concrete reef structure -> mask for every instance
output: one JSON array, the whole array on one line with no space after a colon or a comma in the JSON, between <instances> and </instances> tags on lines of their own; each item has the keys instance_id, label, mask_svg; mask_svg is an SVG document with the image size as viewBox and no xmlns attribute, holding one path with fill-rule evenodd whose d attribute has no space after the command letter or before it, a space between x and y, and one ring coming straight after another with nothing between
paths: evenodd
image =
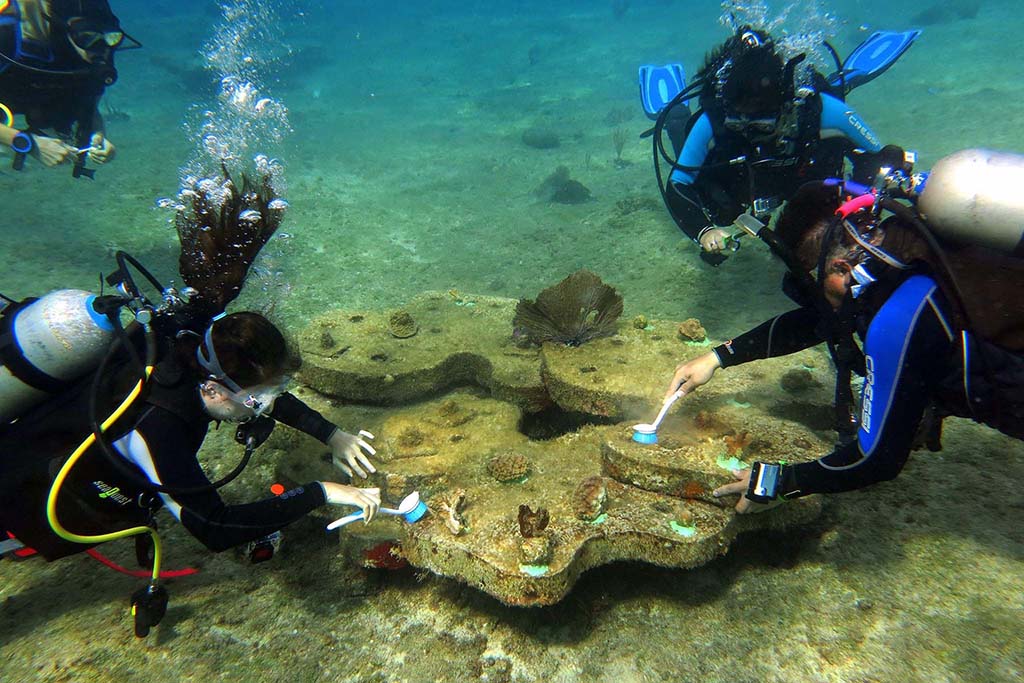
<instances>
[{"instance_id":1,"label":"concrete reef structure","mask_svg":"<svg viewBox=\"0 0 1024 683\"><path fill-rule=\"evenodd\" d=\"M299 379L321 397L307 390L303 397L326 413L357 409L377 437L379 472L372 480L391 502L419 489L432 514L409 526L390 519L343 532L343 543L398 541L402 557L416 567L464 581L514 606L557 603L586 569L618 560L633 560L680 568L698 566L724 553L740 532L809 522L821 511L818 498L800 499L760 515L736 516L730 500L714 500L710 492L751 460L812 459L829 449L831 386L826 356L815 350L726 371L672 410L659 431L659 445L633 443L631 424L648 420L658 409L666 380L677 363L706 351L709 343L682 342L678 322L651 320L642 328L620 320L617 334L573 347L552 343L523 348L512 335L516 300L453 293L425 292L401 308L420 325L417 335L400 339L389 332L389 312L336 311L315 319L299 338L305 363ZM812 375L797 395L779 390L779 377L794 370Z\"/></svg>"}]
</instances>

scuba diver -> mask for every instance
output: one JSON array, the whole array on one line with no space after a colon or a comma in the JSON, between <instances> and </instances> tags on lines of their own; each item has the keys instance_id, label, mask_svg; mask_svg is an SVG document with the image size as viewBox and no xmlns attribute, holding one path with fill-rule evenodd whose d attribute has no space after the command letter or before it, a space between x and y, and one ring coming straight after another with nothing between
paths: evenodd
<instances>
[{"instance_id":1,"label":"scuba diver","mask_svg":"<svg viewBox=\"0 0 1024 683\"><path fill-rule=\"evenodd\" d=\"M208 549L218 552L261 539L325 504L358 506L370 521L380 503L379 489L362 489L331 482L311 482L264 500L243 505L226 505L211 485L196 457L212 422L239 423L267 433L242 434L263 440L277 421L310 435L331 447L335 461L362 477L376 470L363 452L374 453L364 438L345 433L285 390L290 355L282 333L261 314L242 312L217 318L202 335L184 334L174 340L154 369L147 394L136 409L106 436L124 467L95 452L85 451L84 460L62 484L57 514L79 533L101 533L108 529L148 523L156 510L163 506ZM88 407L92 378L54 401L48 402L0 429L2 499L0 529L51 560L83 551L91 546L67 541L54 534L47 519L45 500L52 484L49 459L44 454L67 453L88 434L75 414ZM135 376L129 366L104 378L103 396L122 396Z\"/></svg>"},{"instance_id":2,"label":"scuba diver","mask_svg":"<svg viewBox=\"0 0 1024 683\"><path fill-rule=\"evenodd\" d=\"M676 368L669 391L688 394L709 381L718 369L788 354L819 344L838 328L857 333L864 347L864 378L857 437L816 461L796 464L755 462L749 470L733 472L738 480L715 490L714 496L740 494L737 513L762 511L766 504L811 494L847 491L896 477L914 447L941 450L941 420L949 415L972 419L1018 439L1024 439L1024 304L1017 290L1024 279L1024 232L1018 219L1024 207L1017 190L1024 177L1024 157L983 150L967 150L943 159L926 175L891 169L875 189L839 180L809 183L800 189L781 214L777 230L780 251L818 300L778 316ZM912 197L920 211L895 200Z\"/></svg>"},{"instance_id":3,"label":"scuba diver","mask_svg":"<svg viewBox=\"0 0 1024 683\"><path fill-rule=\"evenodd\" d=\"M140 43L124 32L106 0L0 0L0 143L11 148L14 154L13 169L21 170L28 155L49 167L72 162L74 177L93 177L94 170L86 167L86 161L102 164L112 160L117 152L114 144L107 138L99 103L104 91L118 80L113 58L117 51L141 47ZM20 130L14 127L16 115L24 115L25 127Z\"/></svg>"},{"instance_id":4,"label":"scuba diver","mask_svg":"<svg viewBox=\"0 0 1024 683\"><path fill-rule=\"evenodd\" d=\"M771 35L744 25L708 56L693 82L685 88L681 65L645 66L640 69L641 98L648 116L658 121L653 131L655 172L664 201L676 225L701 248L701 259L717 267L738 246L742 231L729 227L745 213L765 225L773 212L805 182L843 175L844 157L853 161L853 178L867 183L881 166L897 164L903 150L886 146L843 100L852 88L870 80L889 67L910 45L920 32L875 33L840 64L834 50L826 44L840 67L828 80L815 70L801 65L807 55L801 54L786 60ZM673 165L667 181L662 178L661 159ZM687 101L699 96L699 110L691 116ZM674 153L671 157L664 148L663 131L669 137Z\"/></svg>"},{"instance_id":5,"label":"scuba diver","mask_svg":"<svg viewBox=\"0 0 1024 683\"><path fill-rule=\"evenodd\" d=\"M223 180L199 179L181 191L175 222L181 246L179 269L185 287L165 287L128 253L117 252L118 270L105 280L116 293L96 295L78 290L57 290L37 299L0 300L0 549L5 552L28 546L50 561L114 540L134 536L139 563L153 572L150 583L131 597L136 635L143 638L165 613L168 593L160 583L161 546L154 515L162 506L210 550L218 551L249 543L253 560L267 559L280 540L278 530L324 504L357 506L369 522L380 506L380 491L327 481L311 481L257 502L227 505L216 491L239 475L278 421L313 436L331 448L335 465L350 475L365 477L376 470L368 457L375 454L369 433L347 434L284 389L294 363L282 333L264 317L252 312L223 313L236 297L257 254L281 224L287 204L273 189L277 163L257 156L259 178L235 184L225 167ZM231 472L212 484L196 459L211 422L239 422L234 439L245 446L244 456ZM136 280L139 272L161 296L146 297Z\"/></svg>"}]
</instances>

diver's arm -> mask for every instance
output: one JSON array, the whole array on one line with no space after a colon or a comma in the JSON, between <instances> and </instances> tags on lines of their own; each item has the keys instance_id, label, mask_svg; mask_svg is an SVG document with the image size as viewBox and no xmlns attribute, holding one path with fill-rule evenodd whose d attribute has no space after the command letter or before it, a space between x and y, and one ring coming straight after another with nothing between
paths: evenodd
<instances>
[{"instance_id":1,"label":"diver's arm","mask_svg":"<svg viewBox=\"0 0 1024 683\"><path fill-rule=\"evenodd\" d=\"M367 432L361 431L357 434L350 434L342 430L290 393L286 393L277 398L270 416L285 424L312 436L331 448L333 464L350 476L367 477L368 473L373 473L377 470L368 457L377 454L369 442L373 437Z\"/></svg>"},{"instance_id":2,"label":"diver's arm","mask_svg":"<svg viewBox=\"0 0 1024 683\"><path fill-rule=\"evenodd\" d=\"M695 243L700 244L699 240L703 232L713 226L713 219L705 209L696 189L693 185L676 183L670 179L665 189L666 203L671 216L679 228Z\"/></svg>"},{"instance_id":3,"label":"diver's arm","mask_svg":"<svg viewBox=\"0 0 1024 683\"><path fill-rule=\"evenodd\" d=\"M325 418L317 411L309 407L291 393L284 393L275 400L270 416L281 423L307 434L325 444L329 441L337 426Z\"/></svg>"},{"instance_id":4,"label":"diver's arm","mask_svg":"<svg viewBox=\"0 0 1024 683\"><path fill-rule=\"evenodd\" d=\"M713 141L713 129L709 118L706 113L702 113L691 129L685 140L677 162L682 168L674 169L670 175L671 182L683 185L692 185L695 181L700 168L705 162Z\"/></svg>"},{"instance_id":5,"label":"diver's arm","mask_svg":"<svg viewBox=\"0 0 1024 683\"><path fill-rule=\"evenodd\" d=\"M852 490L895 478L908 458L916 431L933 390L945 373L951 340L944 310L933 280L918 276L909 280L896 291L873 318L866 337L865 351L868 370L863 393L861 422L857 440L816 461L783 467L780 494L790 498L816 493L831 493Z\"/></svg>"},{"instance_id":6,"label":"diver's arm","mask_svg":"<svg viewBox=\"0 0 1024 683\"><path fill-rule=\"evenodd\" d=\"M821 96L822 108L820 127L820 135L822 139L839 136L846 137L854 147L869 152L878 152L883 148L880 139L851 107L839 99L823 93Z\"/></svg>"},{"instance_id":7,"label":"diver's arm","mask_svg":"<svg viewBox=\"0 0 1024 683\"><path fill-rule=\"evenodd\" d=\"M699 243L700 232L712 223L710 216L705 210L694 184L700 168L706 159L713 140L713 133L710 121L706 114L702 114L691 129L684 143L678 158L678 164L686 168L674 169L671 173L665 189L668 208L678 227L692 240Z\"/></svg>"},{"instance_id":8,"label":"diver's arm","mask_svg":"<svg viewBox=\"0 0 1024 683\"><path fill-rule=\"evenodd\" d=\"M165 505L200 542L213 551L218 552L263 537L297 520L326 502L325 491L320 482L310 482L274 497L243 505L227 505L213 488L200 493L184 495L159 494ZM150 480L170 487L191 488L210 484L195 455L202 438L197 427L162 409L154 406L141 421L135 431L118 441L117 447L131 461L141 468Z\"/></svg>"},{"instance_id":9,"label":"diver's arm","mask_svg":"<svg viewBox=\"0 0 1024 683\"><path fill-rule=\"evenodd\" d=\"M820 316L815 308L805 307L789 311L763 323L757 327L717 347L713 351L718 356L722 369L751 361L791 354L811 347L823 342L824 338L818 331Z\"/></svg>"}]
</instances>

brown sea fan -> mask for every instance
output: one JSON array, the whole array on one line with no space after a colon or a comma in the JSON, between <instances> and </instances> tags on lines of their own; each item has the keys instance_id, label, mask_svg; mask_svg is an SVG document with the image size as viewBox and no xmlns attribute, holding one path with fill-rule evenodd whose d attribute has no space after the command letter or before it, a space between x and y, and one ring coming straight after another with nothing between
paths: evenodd
<instances>
[{"instance_id":1,"label":"brown sea fan","mask_svg":"<svg viewBox=\"0 0 1024 683\"><path fill-rule=\"evenodd\" d=\"M602 282L598 276L588 270L580 270L570 275L559 283L540 292L535 301L522 299L518 302L513 323L515 332L535 343L554 341L570 346L578 346L593 339L613 335L617 332L616 322L623 309L623 300L616 290Z\"/></svg>"}]
</instances>

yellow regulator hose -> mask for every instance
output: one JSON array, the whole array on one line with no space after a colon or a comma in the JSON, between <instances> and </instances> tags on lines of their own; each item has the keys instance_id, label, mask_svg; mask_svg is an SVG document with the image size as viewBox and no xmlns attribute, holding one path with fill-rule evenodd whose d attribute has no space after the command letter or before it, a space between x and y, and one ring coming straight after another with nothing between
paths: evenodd
<instances>
[{"instance_id":1,"label":"yellow regulator hose","mask_svg":"<svg viewBox=\"0 0 1024 683\"><path fill-rule=\"evenodd\" d=\"M151 580L155 583L159 578L161 558L161 542L156 530L148 526L140 526L98 535L86 536L73 533L62 526L57 515L57 501L60 488L73 467L90 446L96 442L95 434L90 433L65 462L56 477L50 489L47 501L46 513L50 526L57 535L68 541L84 544L102 543L145 533L150 533L154 546L154 557ZM154 365L146 365L144 378L139 380L133 389L117 408L101 425L101 431L105 431L124 414L141 393L145 383L154 370Z\"/></svg>"}]
</instances>

